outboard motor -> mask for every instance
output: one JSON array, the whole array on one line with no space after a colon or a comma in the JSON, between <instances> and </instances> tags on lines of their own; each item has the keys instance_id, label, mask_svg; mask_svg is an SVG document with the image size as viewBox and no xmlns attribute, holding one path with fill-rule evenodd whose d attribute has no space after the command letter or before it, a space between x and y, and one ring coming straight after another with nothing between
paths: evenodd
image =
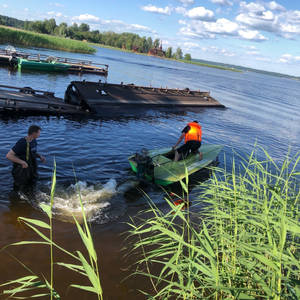
<instances>
[{"instance_id":1,"label":"outboard motor","mask_svg":"<svg viewBox=\"0 0 300 300\"><path fill-rule=\"evenodd\" d=\"M154 166L151 158L149 157L147 148L146 150L144 147L140 152L139 154L138 151L135 155L135 160L137 164L137 175L138 179L144 179L147 174L153 178Z\"/></svg>"}]
</instances>

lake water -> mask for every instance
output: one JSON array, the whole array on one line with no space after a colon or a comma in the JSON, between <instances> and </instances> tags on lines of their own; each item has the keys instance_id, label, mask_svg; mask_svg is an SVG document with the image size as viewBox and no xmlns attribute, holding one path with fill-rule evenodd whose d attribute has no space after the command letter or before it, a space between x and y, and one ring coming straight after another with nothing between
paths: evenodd
<instances>
[{"instance_id":1,"label":"lake water","mask_svg":"<svg viewBox=\"0 0 300 300\"><path fill-rule=\"evenodd\" d=\"M17 49L51 55L92 60L97 63L109 64L109 74L107 79L94 75L84 75L54 74L27 72L11 72L4 68L0 68L0 84L21 87L25 86L54 92L58 97L63 97L67 86L73 80L87 80L91 81L106 80L111 83L130 83L163 87L199 89L211 92L212 96L227 107L226 109L203 108L198 112L171 113L154 111L147 111L141 115L122 116L118 118L84 119L49 117L41 116L12 118L0 117L0 226L2 234L1 245L7 245L21 236L31 234L19 228L16 217L21 215L41 217L39 211L35 208L39 202L47 201L54 158L57 165L57 192L55 202L55 210L58 220L68 220L71 215L79 212L78 199L74 185L74 171L83 196L84 204L89 218L93 223L93 229L96 236L96 245L108 258L104 263L104 289L111 299L136 299L144 299L134 290L135 282L120 283L122 276L118 271L124 263L117 253L122 242L118 234L125 229L119 224L128 216L134 215L146 206L146 199L139 193L132 192L137 183L129 168L127 157L143 147L150 149L170 146L174 145L187 122L198 120L203 129L203 143L213 143L225 145L219 159L219 167L224 167L224 153L226 157L227 166L230 170L230 159L235 151L247 154L251 152L255 143L264 147L277 163L282 162L289 150L294 154L299 151L300 129L300 82L293 80L265 75L253 72L239 73L191 65L97 47L97 53L93 55L66 53L41 49ZM27 128L32 124L38 124L42 129L41 136L38 140L38 152L46 156L47 162L39 166L40 179L37 200L25 199L23 204L11 202L9 195L12 188L11 163L4 156L18 139L26 135ZM69 223L58 221L58 239L71 245L77 246L76 238L72 239L74 227ZM158 187L146 186L146 191L157 204L164 206L164 193ZM14 278L17 267L12 267L9 273L2 274L1 281ZM25 259L35 254L33 249L23 252ZM47 256L40 250L41 259ZM65 299L71 299L72 291Z\"/></svg>"}]
</instances>

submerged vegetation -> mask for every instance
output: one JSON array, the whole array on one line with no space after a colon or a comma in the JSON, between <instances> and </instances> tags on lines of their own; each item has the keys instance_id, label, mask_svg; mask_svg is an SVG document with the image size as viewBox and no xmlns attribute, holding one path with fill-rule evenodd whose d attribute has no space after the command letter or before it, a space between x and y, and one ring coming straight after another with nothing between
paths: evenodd
<instances>
[{"instance_id":1,"label":"submerged vegetation","mask_svg":"<svg viewBox=\"0 0 300 300\"><path fill-rule=\"evenodd\" d=\"M150 218L139 220L137 225L132 220L130 232L134 240L132 245L134 253L138 252L139 258L137 271L131 276L145 276L151 280L153 292L142 291L147 299L254 299L295 300L300 298L300 229L299 220L300 216L299 205L300 192L299 177L299 153L293 157L288 156L280 167L265 151L265 160L258 160L255 148L248 158L239 157L239 168L233 158L232 171L212 167L212 176L209 180L199 185L198 199L193 199L193 206L183 210L185 203L176 206L170 201L166 199L171 208L170 212L164 212L151 203L147 215L152 214ZM71 284L71 286L96 294L99 300L104 298L98 268L98 260L80 196L78 191L83 217L82 226L74 219L77 230L87 251L87 258L79 251L72 253L57 245L53 239L52 209L56 182L56 174L54 169L50 205L41 203L41 208L48 216L49 224L39 220L20 217L19 219L41 237L41 241L23 241L12 244L14 246L43 244L50 247L50 279L35 275L27 268L31 274L15 280L11 280L0 285L3 290L2 294L11 298L21 297L26 292L38 291L33 297L47 296L51 299L61 299L53 284L54 272L53 265L58 264L89 279L90 285ZM55 262L53 253L54 249L61 251L71 258L75 263ZM180 182L188 200L188 174L184 182Z\"/></svg>"},{"instance_id":2,"label":"submerged vegetation","mask_svg":"<svg viewBox=\"0 0 300 300\"><path fill-rule=\"evenodd\" d=\"M84 53L94 53L96 50L85 42L70 39L62 38L64 37L53 36L46 34L37 33L19 29L6 27L0 25L0 43L8 43L14 45L20 45L28 47L36 47L66 51Z\"/></svg>"},{"instance_id":3,"label":"submerged vegetation","mask_svg":"<svg viewBox=\"0 0 300 300\"><path fill-rule=\"evenodd\" d=\"M139 267L135 275L145 276L151 280L155 294L143 293L152 299L292 299L300 299L300 269L299 180L300 173L295 171L299 164L300 156L285 160L281 169L266 152L265 161L259 161L253 151L248 159L244 159L238 169L234 161L231 173L215 168L211 179L203 184L197 200L193 200L193 206L190 211L182 211L182 205L177 207L167 200L172 208L169 213L162 212L153 203L147 215L150 213L154 216L137 225L132 224L132 235L139 238L133 247L145 255L138 261ZM187 192L187 186L182 182L183 187ZM206 208L198 210L197 205Z\"/></svg>"}]
</instances>

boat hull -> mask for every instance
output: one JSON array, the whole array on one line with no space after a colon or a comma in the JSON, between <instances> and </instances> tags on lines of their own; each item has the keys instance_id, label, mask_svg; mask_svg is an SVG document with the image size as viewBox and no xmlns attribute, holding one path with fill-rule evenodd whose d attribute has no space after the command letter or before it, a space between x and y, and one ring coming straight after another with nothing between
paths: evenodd
<instances>
[{"instance_id":1,"label":"boat hull","mask_svg":"<svg viewBox=\"0 0 300 300\"><path fill-rule=\"evenodd\" d=\"M154 150L150 150L148 154L152 161L154 167L152 172L146 172L144 176L146 180L151 181L159 185L166 186L182 180L186 177L186 171L188 175L190 175L206 167L212 163L217 157L219 153L223 147L222 145L213 145L205 144L201 146L200 151L202 152L203 156L202 160L200 160L199 154L190 154L186 159L176 162L166 157L166 154L171 151L171 148L166 148ZM135 155L133 155L128 158L131 167L134 172L138 174L138 164L135 159Z\"/></svg>"},{"instance_id":2,"label":"boat hull","mask_svg":"<svg viewBox=\"0 0 300 300\"><path fill-rule=\"evenodd\" d=\"M66 72L71 66L68 64L52 62L36 61L30 61L26 59L18 58L18 67L22 69L36 70L40 71L53 72Z\"/></svg>"}]
</instances>

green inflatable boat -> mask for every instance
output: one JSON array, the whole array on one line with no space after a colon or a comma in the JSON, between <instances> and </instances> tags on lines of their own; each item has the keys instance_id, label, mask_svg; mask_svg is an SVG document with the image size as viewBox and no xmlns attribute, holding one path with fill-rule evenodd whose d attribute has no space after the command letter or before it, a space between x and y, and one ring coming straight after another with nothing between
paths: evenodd
<instances>
[{"instance_id":1,"label":"green inflatable boat","mask_svg":"<svg viewBox=\"0 0 300 300\"><path fill-rule=\"evenodd\" d=\"M63 63L59 63L54 61L46 62L48 61L39 61L29 60L21 58L18 58L18 67L22 69L27 69L40 71L53 72L66 72L71 66L68 64Z\"/></svg>"},{"instance_id":2,"label":"green inflatable boat","mask_svg":"<svg viewBox=\"0 0 300 300\"><path fill-rule=\"evenodd\" d=\"M186 176L185 170L187 169L189 175L190 175L206 167L214 161L223 147L222 145L203 144L200 149L203 155L202 160L200 160L199 154L189 154L186 159L175 162L174 160L174 151L170 148L150 150L143 149L140 153L136 153L128 158L131 168L136 174L138 178L147 180L155 183L164 186L177 182Z\"/></svg>"}]
</instances>

